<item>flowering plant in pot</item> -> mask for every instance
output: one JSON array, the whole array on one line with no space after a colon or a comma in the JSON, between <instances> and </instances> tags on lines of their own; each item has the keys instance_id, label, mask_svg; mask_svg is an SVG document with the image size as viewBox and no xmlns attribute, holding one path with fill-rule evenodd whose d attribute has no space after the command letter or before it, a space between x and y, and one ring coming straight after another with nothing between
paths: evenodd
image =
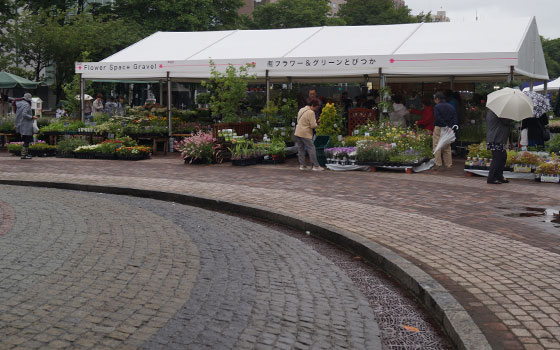
<instances>
[{"instance_id":1,"label":"flowering plant in pot","mask_svg":"<svg viewBox=\"0 0 560 350\"><path fill-rule=\"evenodd\" d=\"M152 151L151 147L141 146L133 146L129 147L123 146L116 150L116 154L119 159L134 160L146 159L150 157Z\"/></svg>"},{"instance_id":2,"label":"flowering plant in pot","mask_svg":"<svg viewBox=\"0 0 560 350\"><path fill-rule=\"evenodd\" d=\"M553 182L558 183L560 174L560 165L557 161L551 160L552 161L543 162L538 165L535 171L536 178L542 182Z\"/></svg>"},{"instance_id":3,"label":"flowering plant in pot","mask_svg":"<svg viewBox=\"0 0 560 350\"><path fill-rule=\"evenodd\" d=\"M209 132L207 133L200 131L193 136L185 138L181 141L176 141L174 144L174 149L180 152L186 164L199 163L204 163L208 164L212 162L212 158L215 151L220 146L214 142L216 141Z\"/></svg>"}]
</instances>

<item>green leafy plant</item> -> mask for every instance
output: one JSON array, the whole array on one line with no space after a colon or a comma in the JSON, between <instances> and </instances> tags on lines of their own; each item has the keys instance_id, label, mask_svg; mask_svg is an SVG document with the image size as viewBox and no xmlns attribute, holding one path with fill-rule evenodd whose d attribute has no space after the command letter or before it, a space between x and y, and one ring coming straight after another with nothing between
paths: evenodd
<instances>
[{"instance_id":1,"label":"green leafy plant","mask_svg":"<svg viewBox=\"0 0 560 350\"><path fill-rule=\"evenodd\" d=\"M381 100L378 104L378 109L383 113L388 113L393 111L394 109L393 107L393 103L390 98L391 94L391 89L388 85L380 89L380 94Z\"/></svg>"},{"instance_id":2,"label":"green leafy plant","mask_svg":"<svg viewBox=\"0 0 560 350\"><path fill-rule=\"evenodd\" d=\"M56 150L59 152L71 152L75 150L77 148L81 146L85 146L90 144L85 140L80 138L68 138L70 139L65 139L59 140L56 146Z\"/></svg>"},{"instance_id":3,"label":"green leafy plant","mask_svg":"<svg viewBox=\"0 0 560 350\"><path fill-rule=\"evenodd\" d=\"M210 95L209 102L211 111L224 122L234 122L238 121L240 113L240 107L245 97L249 79L254 79L255 75L249 76L249 69L255 66L252 64L248 64L237 69L231 64L227 67L224 74L218 71L213 61L210 61L211 69L211 77L209 81L203 81L202 85L207 88Z\"/></svg>"},{"instance_id":4,"label":"green leafy plant","mask_svg":"<svg viewBox=\"0 0 560 350\"><path fill-rule=\"evenodd\" d=\"M0 133L15 133L15 126L14 119L10 117L6 117L4 118L0 118Z\"/></svg>"},{"instance_id":5,"label":"green leafy plant","mask_svg":"<svg viewBox=\"0 0 560 350\"><path fill-rule=\"evenodd\" d=\"M488 158L492 158L492 153L489 149L488 151L487 148L486 142L482 142L480 143L472 144L468 146L467 145L468 152L467 156L469 157Z\"/></svg>"},{"instance_id":6,"label":"green leafy plant","mask_svg":"<svg viewBox=\"0 0 560 350\"><path fill-rule=\"evenodd\" d=\"M268 149L267 153L270 155L274 155L278 156L283 157L285 156L285 152L286 144L283 139L279 138L273 138L269 146L268 145Z\"/></svg>"},{"instance_id":7,"label":"green leafy plant","mask_svg":"<svg viewBox=\"0 0 560 350\"><path fill-rule=\"evenodd\" d=\"M552 139L546 143L546 148L548 152L553 152L557 154L560 153L560 134L555 136Z\"/></svg>"}]
</instances>

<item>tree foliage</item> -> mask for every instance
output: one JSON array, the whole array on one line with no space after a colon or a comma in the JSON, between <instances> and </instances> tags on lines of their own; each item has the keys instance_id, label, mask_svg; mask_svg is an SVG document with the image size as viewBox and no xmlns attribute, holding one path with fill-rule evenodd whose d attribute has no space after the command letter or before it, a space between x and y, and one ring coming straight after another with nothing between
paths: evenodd
<instances>
[{"instance_id":1,"label":"tree foliage","mask_svg":"<svg viewBox=\"0 0 560 350\"><path fill-rule=\"evenodd\" d=\"M416 18L410 15L411 11L407 6L394 7L395 6L392 0L349 0L340 6L339 16L345 21L347 25L374 25L397 24L417 22L423 18Z\"/></svg>"},{"instance_id":2,"label":"tree foliage","mask_svg":"<svg viewBox=\"0 0 560 350\"><path fill-rule=\"evenodd\" d=\"M253 14L253 20L252 27L260 29L289 28L323 26L328 24L329 20L328 16L330 8L327 0L279 0L278 2L265 4L256 8Z\"/></svg>"},{"instance_id":3,"label":"tree foliage","mask_svg":"<svg viewBox=\"0 0 560 350\"><path fill-rule=\"evenodd\" d=\"M29 10L23 10L17 19L7 24L5 28L6 35L2 38L2 52L12 61L8 70L13 71L27 67L31 74L24 74L37 81L45 80L42 72L45 67L52 64L56 67L56 84L55 89L59 99L64 84L72 80L74 73L74 65L84 51L90 51L92 60L100 60L142 38L136 26L127 24L121 20L107 20L103 17L94 17L90 13L84 12L79 14L59 11L40 11L36 14Z\"/></svg>"},{"instance_id":4,"label":"tree foliage","mask_svg":"<svg viewBox=\"0 0 560 350\"><path fill-rule=\"evenodd\" d=\"M156 31L202 31L209 30L230 29L234 28L237 23L238 18L237 11L243 4L242 0L177 0L173 1L163 0L116 0L112 12L119 18L137 23L149 33Z\"/></svg>"},{"instance_id":5,"label":"tree foliage","mask_svg":"<svg viewBox=\"0 0 560 350\"><path fill-rule=\"evenodd\" d=\"M548 39L541 37L541 40L547 67L549 76L552 80L560 76L560 38L554 39Z\"/></svg>"},{"instance_id":6,"label":"tree foliage","mask_svg":"<svg viewBox=\"0 0 560 350\"><path fill-rule=\"evenodd\" d=\"M249 69L253 67L252 63L245 66L241 66L237 69L231 64L227 67L224 73L218 71L214 63L211 61L211 74L212 78L208 81L205 81L201 84L208 89L210 98L209 99L210 108L214 116L221 118L223 122L237 122L239 117L239 112L242 102L245 97L249 79L253 79L254 76L249 75Z\"/></svg>"}]
</instances>

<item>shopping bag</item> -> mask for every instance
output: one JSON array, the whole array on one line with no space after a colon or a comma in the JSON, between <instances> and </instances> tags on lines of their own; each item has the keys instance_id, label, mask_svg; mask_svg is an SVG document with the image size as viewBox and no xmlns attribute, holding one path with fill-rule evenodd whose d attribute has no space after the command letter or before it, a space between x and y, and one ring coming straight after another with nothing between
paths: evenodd
<instances>
[{"instance_id":1,"label":"shopping bag","mask_svg":"<svg viewBox=\"0 0 560 350\"><path fill-rule=\"evenodd\" d=\"M528 129L526 128L521 130L521 135L520 142L521 146L528 146Z\"/></svg>"},{"instance_id":2,"label":"shopping bag","mask_svg":"<svg viewBox=\"0 0 560 350\"><path fill-rule=\"evenodd\" d=\"M35 119L33 122L33 133L36 134L39 132L39 128L38 127L37 122Z\"/></svg>"},{"instance_id":3,"label":"shopping bag","mask_svg":"<svg viewBox=\"0 0 560 350\"><path fill-rule=\"evenodd\" d=\"M445 146L450 144L454 142L456 138L454 132L451 128L447 127L443 127L442 129L441 127L440 138L438 142L438 143L434 149L433 152L435 154Z\"/></svg>"}]
</instances>

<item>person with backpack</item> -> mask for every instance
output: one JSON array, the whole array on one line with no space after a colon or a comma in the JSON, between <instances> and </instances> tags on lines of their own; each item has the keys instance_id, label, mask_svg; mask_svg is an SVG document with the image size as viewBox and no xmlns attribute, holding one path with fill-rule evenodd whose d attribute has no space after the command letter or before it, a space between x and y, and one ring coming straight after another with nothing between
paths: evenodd
<instances>
[{"instance_id":1,"label":"person with backpack","mask_svg":"<svg viewBox=\"0 0 560 350\"><path fill-rule=\"evenodd\" d=\"M16 102L16 116L15 123L16 133L20 134L24 143L22 148L21 155L21 159L29 159L33 158L29 155L28 148L29 150L29 145L33 140L33 126L34 120L38 119L38 117L33 115L31 108L32 95L29 93L25 93L22 99Z\"/></svg>"}]
</instances>

